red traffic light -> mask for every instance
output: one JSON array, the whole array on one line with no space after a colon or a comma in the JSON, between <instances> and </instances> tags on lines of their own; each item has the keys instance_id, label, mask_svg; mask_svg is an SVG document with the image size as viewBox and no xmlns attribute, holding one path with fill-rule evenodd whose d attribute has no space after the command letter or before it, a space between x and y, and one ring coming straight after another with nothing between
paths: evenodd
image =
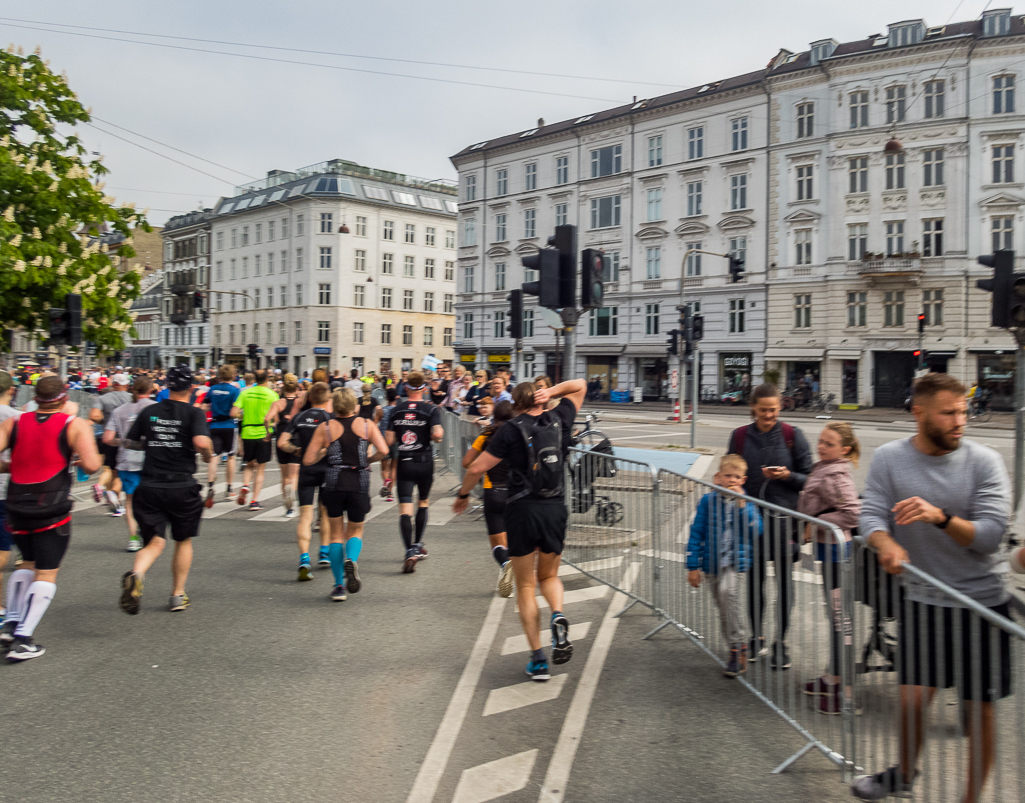
<instances>
[{"instance_id":1,"label":"red traffic light","mask_svg":"<svg viewBox=\"0 0 1025 803\"><path fill-rule=\"evenodd\" d=\"M913 352L913 356L917 358L920 357L922 352L920 350L916 350L914 351Z\"/></svg>"}]
</instances>

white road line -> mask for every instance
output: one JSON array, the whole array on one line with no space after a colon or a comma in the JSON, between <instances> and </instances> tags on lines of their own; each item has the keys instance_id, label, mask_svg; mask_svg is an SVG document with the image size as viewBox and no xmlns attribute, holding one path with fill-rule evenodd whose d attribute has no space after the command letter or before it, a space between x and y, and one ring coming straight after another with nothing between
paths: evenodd
<instances>
[{"instance_id":1,"label":"white road line","mask_svg":"<svg viewBox=\"0 0 1025 803\"><path fill-rule=\"evenodd\" d=\"M444 501L439 503L431 505L427 526L443 526L448 524L455 515L452 509L451 503L446 505Z\"/></svg>"},{"instance_id":2,"label":"white road line","mask_svg":"<svg viewBox=\"0 0 1025 803\"><path fill-rule=\"evenodd\" d=\"M520 634L506 638L501 649L501 655L506 655L531 651L525 634ZM588 634L591 626L591 622L584 622L580 623L574 623L570 625L569 639L574 642L583 640Z\"/></svg>"},{"instance_id":3,"label":"white road line","mask_svg":"<svg viewBox=\"0 0 1025 803\"><path fill-rule=\"evenodd\" d=\"M564 592L563 605L565 607L575 603L603 598L609 591L611 587L601 584L580 589ZM543 610L549 608L549 602L539 595L536 599L539 610Z\"/></svg>"},{"instance_id":4,"label":"white road line","mask_svg":"<svg viewBox=\"0 0 1025 803\"><path fill-rule=\"evenodd\" d=\"M505 607L506 599L495 595L492 600L484 622L456 688L407 799L407 803L432 803L434 797L476 689L488 654L496 636Z\"/></svg>"},{"instance_id":5,"label":"white road line","mask_svg":"<svg viewBox=\"0 0 1025 803\"><path fill-rule=\"evenodd\" d=\"M523 789L528 782L539 750L534 749L465 770L462 774L453 799L453 803L483 803Z\"/></svg>"},{"instance_id":6,"label":"white road line","mask_svg":"<svg viewBox=\"0 0 1025 803\"><path fill-rule=\"evenodd\" d=\"M489 716L558 698L564 688L568 675L562 674L553 676L549 682L541 683L532 680L493 690L489 693L482 716Z\"/></svg>"},{"instance_id":7,"label":"white road line","mask_svg":"<svg viewBox=\"0 0 1025 803\"><path fill-rule=\"evenodd\" d=\"M558 573L560 577L578 574L581 572L592 572L619 567L623 561L623 555L613 557L605 558L580 563L573 566L566 564L561 564Z\"/></svg>"},{"instance_id":8,"label":"white road line","mask_svg":"<svg viewBox=\"0 0 1025 803\"><path fill-rule=\"evenodd\" d=\"M203 518L208 519L216 518L233 511L248 511L248 505L252 498L250 495L246 505L238 505L236 500L216 503L213 507L204 511ZM281 490L280 485L275 484L269 487L266 484L259 495L259 501L263 502L267 500L281 496Z\"/></svg>"},{"instance_id":9,"label":"white road line","mask_svg":"<svg viewBox=\"0 0 1025 803\"><path fill-rule=\"evenodd\" d=\"M626 601L626 595L618 592L613 597L588 656L551 759L539 796L539 803L562 803L572 767L596 690L599 678L620 620L614 614ZM641 564L633 561L627 568L620 588L629 590L636 578Z\"/></svg>"}]
</instances>

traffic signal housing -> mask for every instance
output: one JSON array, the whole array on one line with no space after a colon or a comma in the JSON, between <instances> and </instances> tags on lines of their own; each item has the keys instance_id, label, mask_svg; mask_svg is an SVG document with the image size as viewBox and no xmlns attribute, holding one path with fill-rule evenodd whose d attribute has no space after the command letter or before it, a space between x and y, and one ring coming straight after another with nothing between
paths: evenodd
<instances>
[{"instance_id":1,"label":"traffic signal housing","mask_svg":"<svg viewBox=\"0 0 1025 803\"><path fill-rule=\"evenodd\" d=\"M250 343L247 347L247 352L249 359L257 360L258 354L258 345L254 343Z\"/></svg>"},{"instance_id":2,"label":"traffic signal housing","mask_svg":"<svg viewBox=\"0 0 1025 803\"><path fill-rule=\"evenodd\" d=\"M82 340L82 308L81 295L70 293L65 296L65 306L61 308L50 308L48 312L49 322L49 341L51 345L57 346L61 345L74 346L80 345Z\"/></svg>"},{"instance_id":3,"label":"traffic signal housing","mask_svg":"<svg viewBox=\"0 0 1025 803\"><path fill-rule=\"evenodd\" d=\"M538 296L540 306L552 309L560 309L560 259L559 252L553 248L542 248L535 254L525 256L521 258L524 270L535 270L539 276L538 280L522 283L522 290L524 294Z\"/></svg>"},{"instance_id":4,"label":"traffic signal housing","mask_svg":"<svg viewBox=\"0 0 1025 803\"><path fill-rule=\"evenodd\" d=\"M507 298L510 303L509 322L508 330L511 337L519 341L523 336L523 291L520 289L515 289L510 292Z\"/></svg>"},{"instance_id":5,"label":"traffic signal housing","mask_svg":"<svg viewBox=\"0 0 1025 803\"><path fill-rule=\"evenodd\" d=\"M689 306L678 306L680 330L685 341L690 342L693 340L693 320L694 316L691 314L691 310Z\"/></svg>"},{"instance_id":6,"label":"traffic signal housing","mask_svg":"<svg viewBox=\"0 0 1025 803\"><path fill-rule=\"evenodd\" d=\"M199 309L203 307L203 295L201 291L195 291L193 299L194 308Z\"/></svg>"},{"instance_id":7,"label":"traffic signal housing","mask_svg":"<svg viewBox=\"0 0 1025 803\"><path fill-rule=\"evenodd\" d=\"M1014 250L1000 250L991 254L978 257L978 264L993 268L993 278L976 280L977 287L993 294L991 302L991 327L1010 328L1014 326L1025 326L1025 308L1021 309L1022 324L1012 324L1011 315L1012 307L1022 307L1021 296L1015 296L1015 282L1018 277L1014 277Z\"/></svg>"},{"instance_id":8,"label":"traffic signal housing","mask_svg":"<svg viewBox=\"0 0 1025 803\"><path fill-rule=\"evenodd\" d=\"M926 317L924 313L919 313L917 318L918 322L918 333L920 336L924 334L925 330L926 321Z\"/></svg>"},{"instance_id":9,"label":"traffic signal housing","mask_svg":"<svg viewBox=\"0 0 1025 803\"><path fill-rule=\"evenodd\" d=\"M732 254L728 256L729 263L728 267L730 283L737 283L741 281L745 268L745 260Z\"/></svg>"},{"instance_id":10,"label":"traffic signal housing","mask_svg":"<svg viewBox=\"0 0 1025 803\"><path fill-rule=\"evenodd\" d=\"M608 273L608 257L599 249L585 249L581 255L581 290L580 295L581 309L586 310L599 308L603 307L604 280Z\"/></svg>"},{"instance_id":11,"label":"traffic signal housing","mask_svg":"<svg viewBox=\"0 0 1025 803\"><path fill-rule=\"evenodd\" d=\"M702 315L694 315L692 321L693 341L697 342L703 339L704 329L704 319Z\"/></svg>"},{"instance_id":12,"label":"traffic signal housing","mask_svg":"<svg viewBox=\"0 0 1025 803\"><path fill-rule=\"evenodd\" d=\"M576 260L577 247L576 226L570 225L561 225L556 227L555 233L548 241L549 246L554 247L558 253L559 266L558 270L559 280L559 299L558 308L576 308L577 267Z\"/></svg>"},{"instance_id":13,"label":"traffic signal housing","mask_svg":"<svg viewBox=\"0 0 1025 803\"><path fill-rule=\"evenodd\" d=\"M680 330L674 329L668 332L669 337L668 337L666 342L667 346L667 351L669 355L676 356L679 354L678 336L680 335Z\"/></svg>"}]
</instances>

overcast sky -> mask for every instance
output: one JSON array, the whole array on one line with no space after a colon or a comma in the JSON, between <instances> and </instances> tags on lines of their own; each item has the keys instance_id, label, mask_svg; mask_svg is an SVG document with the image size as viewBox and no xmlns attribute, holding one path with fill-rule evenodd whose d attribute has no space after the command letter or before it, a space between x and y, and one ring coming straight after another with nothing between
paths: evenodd
<instances>
[{"instance_id":1,"label":"overcast sky","mask_svg":"<svg viewBox=\"0 0 1025 803\"><path fill-rule=\"evenodd\" d=\"M104 153L111 195L150 207L153 224L233 193L233 186L262 176L270 169L293 169L336 157L425 178L456 178L448 157L473 142L532 127L540 116L551 122L713 80L761 69L779 49L806 50L810 41L832 37L843 43L885 30L888 23L922 17L932 26L979 17L987 0L861 0L855 4L830 0L661 0L520 0L516 3L403 0L373 3L336 0L178 0L172 4L145 0L42 0L31 4L3 3L0 17L107 29L79 33L351 68L530 90L512 91L199 52L15 27L0 18L0 37L30 50L39 44L55 71L67 71L72 88L96 117L222 165L211 165L108 126L108 130L218 177L209 177L83 125L81 132L91 149ZM126 31L379 57L375 60L144 37ZM387 61L381 57L610 79L616 83Z\"/></svg>"}]
</instances>

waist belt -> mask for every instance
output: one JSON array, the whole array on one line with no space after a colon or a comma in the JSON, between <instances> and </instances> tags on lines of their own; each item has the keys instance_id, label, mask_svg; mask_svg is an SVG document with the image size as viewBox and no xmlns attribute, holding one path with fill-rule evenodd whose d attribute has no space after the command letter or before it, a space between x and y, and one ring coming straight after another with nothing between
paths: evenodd
<instances>
[{"instance_id":1,"label":"waist belt","mask_svg":"<svg viewBox=\"0 0 1025 803\"><path fill-rule=\"evenodd\" d=\"M419 462L417 463L430 461L433 462L434 457L432 452L427 452L425 453L413 454L399 457L400 462L406 461Z\"/></svg>"},{"instance_id":2,"label":"waist belt","mask_svg":"<svg viewBox=\"0 0 1025 803\"><path fill-rule=\"evenodd\" d=\"M194 480L192 474L188 474L183 472L178 473L144 474L142 479L154 482L163 483L182 483Z\"/></svg>"},{"instance_id":3,"label":"waist belt","mask_svg":"<svg viewBox=\"0 0 1025 803\"><path fill-rule=\"evenodd\" d=\"M212 418L212 422L216 422L219 423L233 420L230 415L214 415Z\"/></svg>"}]
</instances>

